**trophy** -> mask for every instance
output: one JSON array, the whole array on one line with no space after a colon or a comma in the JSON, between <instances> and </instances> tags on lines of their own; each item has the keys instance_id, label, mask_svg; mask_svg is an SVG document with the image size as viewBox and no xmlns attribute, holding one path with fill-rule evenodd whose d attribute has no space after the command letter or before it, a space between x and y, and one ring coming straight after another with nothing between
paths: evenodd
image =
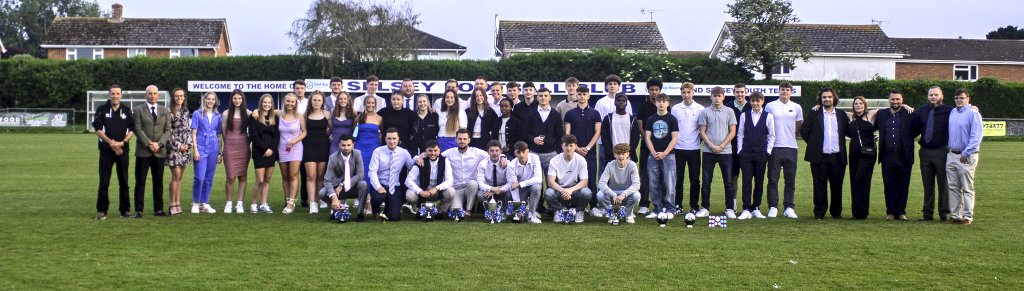
<instances>
[{"instance_id":1,"label":"trophy","mask_svg":"<svg viewBox=\"0 0 1024 291\"><path fill-rule=\"evenodd\" d=\"M456 222L461 222L461 220L465 218L465 212L460 208L453 208L449 210L448 214L449 218L451 218Z\"/></svg>"},{"instance_id":2,"label":"trophy","mask_svg":"<svg viewBox=\"0 0 1024 291\"><path fill-rule=\"evenodd\" d=\"M423 218L425 222L429 222L434 220L434 216L435 216L439 213L435 204L431 202L421 203L419 211L419 216Z\"/></svg>"},{"instance_id":3,"label":"trophy","mask_svg":"<svg viewBox=\"0 0 1024 291\"><path fill-rule=\"evenodd\" d=\"M484 218L489 220L492 224L496 223L500 223L505 217L502 207L502 203L495 200L493 195L490 200L485 203L486 208L484 214Z\"/></svg>"},{"instance_id":4,"label":"trophy","mask_svg":"<svg viewBox=\"0 0 1024 291\"><path fill-rule=\"evenodd\" d=\"M619 225L620 221L625 219L628 216L625 209L622 205L614 205L614 206L606 208L606 215L608 219L608 223L614 225Z\"/></svg>"},{"instance_id":5,"label":"trophy","mask_svg":"<svg viewBox=\"0 0 1024 291\"><path fill-rule=\"evenodd\" d=\"M710 216L709 218L708 227L711 228L726 228L727 226L727 217L725 216Z\"/></svg>"},{"instance_id":6,"label":"trophy","mask_svg":"<svg viewBox=\"0 0 1024 291\"><path fill-rule=\"evenodd\" d=\"M693 228L693 224L694 226L696 216L691 212L692 213L687 213L684 218L685 219L686 227L689 228Z\"/></svg>"},{"instance_id":7,"label":"trophy","mask_svg":"<svg viewBox=\"0 0 1024 291\"><path fill-rule=\"evenodd\" d=\"M519 223L526 219L527 207L527 201L517 201L507 205L506 212L506 216L512 216L512 223Z\"/></svg>"},{"instance_id":8,"label":"trophy","mask_svg":"<svg viewBox=\"0 0 1024 291\"><path fill-rule=\"evenodd\" d=\"M567 208L564 208L563 210L557 211L555 215L560 218L563 223L568 225L572 223L575 219L575 211L572 210Z\"/></svg>"},{"instance_id":9,"label":"trophy","mask_svg":"<svg viewBox=\"0 0 1024 291\"><path fill-rule=\"evenodd\" d=\"M656 217L657 222L658 222L660 227L665 227L668 221L675 217L674 216L671 212L666 211L668 210L664 208L662 210Z\"/></svg>"},{"instance_id":10,"label":"trophy","mask_svg":"<svg viewBox=\"0 0 1024 291\"><path fill-rule=\"evenodd\" d=\"M332 220L335 220L339 222L339 223L343 223L348 222L346 221L350 219L350 212L348 207L346 204L342 204L341 208L337 210L332 210L331 217Z\"/></svg>"},{"instance_id":11,"label":"trophy","mask_svg":"<svg viewBox=\"0 0 1024 291\"><path fill-rule=\"evenodd\" d=\"M386 223L388 219L387 215L385 213L386 206L386 202L382 202L380 206L380 213L378 213L377 218L378 221L382 223Z\"/></svg>"}]
</instances>

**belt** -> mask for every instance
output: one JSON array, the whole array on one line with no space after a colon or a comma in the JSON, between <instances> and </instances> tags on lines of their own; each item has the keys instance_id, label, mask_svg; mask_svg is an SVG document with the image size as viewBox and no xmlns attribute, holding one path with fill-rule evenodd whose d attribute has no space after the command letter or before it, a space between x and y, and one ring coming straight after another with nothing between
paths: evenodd
<instances>
[{"instance_id":1,"label":"belt","mask_svg":"<svg viewBox=\"0 0 1024 291\"><path fill-rule=\"evenodd\" d=\"M962 152L961 150L950 150L951 153L959 155L963 153Z\"/></svg>"}]
</instances>

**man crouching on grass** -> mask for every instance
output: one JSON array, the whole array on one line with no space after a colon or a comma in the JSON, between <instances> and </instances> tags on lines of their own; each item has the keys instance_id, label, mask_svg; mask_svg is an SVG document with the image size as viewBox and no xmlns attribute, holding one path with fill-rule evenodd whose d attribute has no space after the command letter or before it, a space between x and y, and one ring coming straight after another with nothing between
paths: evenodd
<instances>
[{"instance_id":1,"label":"man crouching on grass","mask_svg":"<svg viewBox=\"0 0 1024 291\"><path fill-rule=\"evenodd\" d=\"M613 150L615 159L607 164L598 182L598 198L602 208L615 210L621 207L628 213L625 219L626 223L631 224L635 223L635 218L632 210L634 206L640 199L639 189L641 184L637 165L629 159L629 154L630 148L628 144L621 143L614 146ZM615 218L618 213L610 212L606 214L610 221L619 221Z\"/></svg>"},{"instance_id":2,"label":"man crouching on grass","mask_svg":"<svg viewBox=\"0 0 1024 291\"><path fill-rule=\"evenodd\" d=\"M559 223L563 222L563 217L556 212L565 209L570 211L575 210L574 217L574 223L584 223L584 215L583 211L594 194L587 188L588 180L588 175L586 161L584 157L576 153L577 141L574 135L566 134L561 139L562 152L561 157L552 158L549 165L547 175L547 182L548 188L545 192L545 198L551 211L555 211L554 222Z\"/></svg>"}]
</instances>

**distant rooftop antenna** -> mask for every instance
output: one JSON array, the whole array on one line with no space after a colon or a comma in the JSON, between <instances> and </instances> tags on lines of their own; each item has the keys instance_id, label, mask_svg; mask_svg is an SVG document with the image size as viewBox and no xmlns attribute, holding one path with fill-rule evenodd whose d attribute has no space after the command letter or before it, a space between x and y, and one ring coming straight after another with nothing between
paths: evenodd
<instances>
[{"instance_id":1,"label":"distant rooftop antenna","mask_svg":"<svg viewBox=\"0 0 1024 291\"><path fill-rule=\"evenodd\" d=\"M665 10L658 10L648 9L642 8L640 11L641 14L646 14L650 15L650 21L653 22L654 22L654 15L656 12L660 12Z\"/></svg>"},{"instance_id":2,"label":"distant rooftop antenna","mask_svg":"<svg viewBox=\"0 0 1024 291\"><path fill-rule=\"evenodd\" d=\"M871 19L871 23L874 24L878 24L880 27L884 22L888 22L889 21L882 20Z\"/></svg>"}]
</instances>

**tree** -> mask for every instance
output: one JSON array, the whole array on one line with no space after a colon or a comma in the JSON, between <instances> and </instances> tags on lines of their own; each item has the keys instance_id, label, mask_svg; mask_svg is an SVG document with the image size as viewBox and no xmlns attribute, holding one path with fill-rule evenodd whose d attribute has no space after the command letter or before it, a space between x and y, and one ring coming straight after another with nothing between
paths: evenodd
<instances>
[{"instance_id":1,"label":"tree","mask_svg":"<svg viewBox=\"0 0 1024 291\"><path fill-rule=\"evenodd\" d=\"M1001 27L994 31L990 32L986 35L986 39L1024 39L1024 28L1019 28L1009 25L1005 27Z\"/></svg>"},{"instance_id":2,"label":"tree","mask_svg":"<svg viewBox=\"0 0 1024 291\"><path fill-rule=\"evenodd\" d=\"M408 5L398 6L393 4L370 3L354 0L314 0L305 17L294 21L291 30L288 34L295 42L299 53L319 55L331 62L339 62L378 61L400 59L411 55L420 45L415 28L419 23L418 16Z\"/></svg>"},{"instance_id":3,"label":"tree","mask_svg":"<svg viewBox=\"0 0 1024 291\"><path fill-rule=\"evenodd\" d=\"M0 0L0 37L3 37L4 44L8 50L22 52L38 57L45 57L47 52L40 47L47 30L56 17L98 17L102 15L97 1L77 0Z\"/></svg>"},{"instance_id":4,"label":"tree","mask_svg":"<svg viewBox=\"0 0 1024 291\"><path fill-rule=\"evenodd\" d=\"M806 61L811 55L810 51L803 46L800 38L785 34L786 24L799 22L799 18L795 14L790 2L782 0L736 0L735 4L728 4L726 12L735 20L726 38L731 40L723 46L721 53L727 61L734 62L749 70L760 72L765 76L766 80L771 80L775 69L781 67L795 68L795 61L799 59Z\"/></svg>"}]
</instances>

